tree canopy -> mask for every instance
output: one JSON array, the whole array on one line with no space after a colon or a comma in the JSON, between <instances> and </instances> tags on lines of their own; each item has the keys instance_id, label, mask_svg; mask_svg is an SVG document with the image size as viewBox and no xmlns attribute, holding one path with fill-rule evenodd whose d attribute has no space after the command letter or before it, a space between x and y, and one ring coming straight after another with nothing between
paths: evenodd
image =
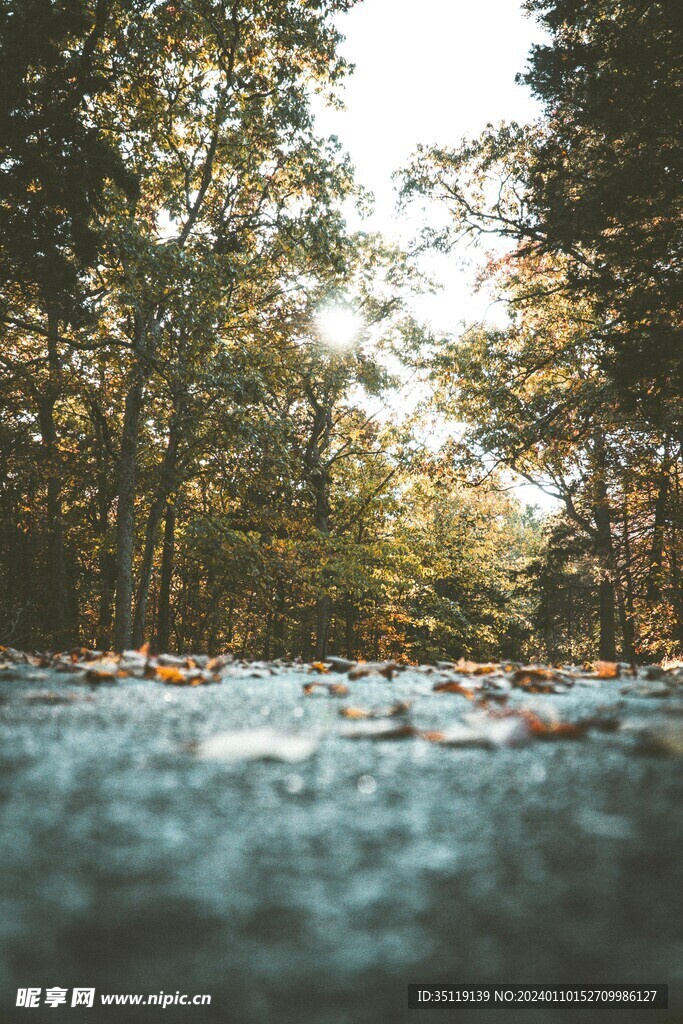
<instances>
[{"instance_id":1,"label":"tree canopy","mask_svg":"<svg viewBox=\"0 0 683 1024\"><path fill-rule=\"evenodd\" d=\"M675 653L683 641L682 543L680 485L683 408L679 285L681 245L681 24L668 3L532 0L526 5L547 31L521 76L544 109L536 124L491 126L456 148L421 149L403 176L402 202L446 203L448 224L427 230L423 243L451 251L465 238L497 239L482 274L507 302L508 324L471 326L461 337L437 338L414 317L412 296L425 287L417 259L373 233L350 229L344 212L363 195L339 141L318 135L311 98L317 93L334 103L349 68L340 52L339 18L355 0L0 0L0 504L0 641L28 646L232 650L244 656L323 658L330 650L369 657L634 658ZM544 521L509 492L519 477L552 492L562 510ZM418 384L425 398L400 416L393 412ZM438 416L441 441L425 440L424 417Z\"/></svg>"}]
</instances>

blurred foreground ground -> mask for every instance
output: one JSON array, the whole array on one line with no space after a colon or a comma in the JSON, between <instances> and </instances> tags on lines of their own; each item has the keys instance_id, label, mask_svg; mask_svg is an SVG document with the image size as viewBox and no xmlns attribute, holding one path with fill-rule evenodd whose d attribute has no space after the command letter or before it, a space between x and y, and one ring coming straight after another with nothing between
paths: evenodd
<instances>
[{"instance_id":1,"label":"blurred foreground ground","mask_svg":"<svg viewBox=\"0 0 683 1024\"><path fill-rule=\"evenodd\" d=\"M408 982L670 983L670 1011L569 1009L440 1011L426 1019L488 1022L683 1021L682 757L651 752L638 736L648 720L680 722L680 696L657 698L620 694L623 680L606 680L559 695L512 693L509 705L551 709L570 722L597 713L636 723L637 728L493 749L447 747L421 739L349 739L340 735L339 707L350 704L370 709L413 700L410 721L421 730L443 729L470 709L462 695L433 692L434 676L405 671L390 681L374 676L349 682L348 698L301 691L313 677L295 668L225 677L220 685L184 688L138 678L94 687L64 674L21 666L0 681L0 854L1 922L0 1017L1 1021L167 1021L236 1024L377 1024L423 1019L425 1011L407 1011ZM212 1006L193 1008L15 1008L16 987L94 986L98 993L210 993ZM195 746L222 731L263 727L321 735L316 752L300 763L260 760L203 760Z\"/></svg>"}]
</instances>

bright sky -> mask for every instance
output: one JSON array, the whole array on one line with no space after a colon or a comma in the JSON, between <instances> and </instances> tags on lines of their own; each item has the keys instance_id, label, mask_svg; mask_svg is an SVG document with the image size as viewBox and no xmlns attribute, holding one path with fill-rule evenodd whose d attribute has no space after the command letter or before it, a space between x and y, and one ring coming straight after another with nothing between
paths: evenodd
<instances>
[{"instance_id":1,"label":"bright sky","mask_svg":"<svg viewBox=\"0 0 683 1024\"><path fill-rule=\"evenodd\" d=\"M337 135L356 166L359 181L375 194L375 213L369 226L405 241L419 226L419 222L396 219L393 173L406 164L418 143L456 145L463 136L478 135L487 122L532 119L537 109L527 89L514 83L515 74L524 68L530 44L541 37L535 23L524 16L517 0L419 0L365 0L338 20L346 39L341 52L356 67L345 88L345 111L324 110L318 114L321 131ZM419 313L439 329L454 331L461 321L495 315L486 296L472 294L473 270L466 271L450 259L435 259L429 270L437 273L446 290L435 297L426 297L419 305Z\"/></svg>"},{"instance_id":2,"label":"bright sky","mask_svg":"<svg viewBox=\"0 0 683 1024\"><path fill-rule=\"evenodd\" d=\"M463 136L477 136L486 124L506 120L529 121L539 112L527 88L515 84L515 74L524 69L530 46L543 37L534 21L524 16L519 0L419 0L364 0L338 22L346 38L341 52L356 67L344 89L346 110L320 110L317 122L322 133L337 135L356 167L359 182L375 195L375 213L365 226L406 243L419 231L420 220L396 216L393 173L407 164L418 143L456 145ZM501 315L487 295L473 293L474 266L465 269L454 257L433 257L427 269L444 287L438 294L422 296L416 303L416 313L436 330L455 333L463 323ZM515 488L521 500L548 510L557 504L534 486L524 485Z\"/></svg>"}]
</instances>

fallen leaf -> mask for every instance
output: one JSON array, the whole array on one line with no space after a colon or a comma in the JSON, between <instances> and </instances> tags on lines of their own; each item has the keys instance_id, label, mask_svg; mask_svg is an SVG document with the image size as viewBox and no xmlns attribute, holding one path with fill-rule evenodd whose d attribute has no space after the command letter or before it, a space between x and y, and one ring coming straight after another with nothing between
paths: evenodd
<instances>
[{"instance_id":1,"label":"fallen leaf","mask_svg":"<svg viewBox=\"0 0 683 1024\"><path fill-rule=\"evenodd\" d=\"M336 696L347 696L349 693L349 688L345 684L341 683L332 683L327 686L329 694Z\"/></svg>"},{"instance_id":2,"label":"fallen leaf","mask_svg":"<svg viewBox=\"0 0 683 1024\"><path fill-rule=\"evenodd\" d=\"M280 732L266 728L261 729L230 731L217 734L198 744L196 748L197 755L202 759L232 762L258 760L273 760L294 763L301 762L311 757L318 745L318 737L315 733L306 735Z\"/></svg>"},{"instance_id":3,"label":"fallen leaf","mask_svg":"<svg viewBox=\"0 0 683 1024\"><path fill-rule=\"evenodd\" d=\"M339 708L339 715L345 718L357 720L360 719L368 719L374 717L371 711L360 708L350 706L348 707Z\"/></svg>"},{"instance_id":4,"label":"fallen leaf","mask_svg":"<svg viewBox=\"0 0 683 1024\"><path fill-rule=\"evenodd\" d=\"M388 679L392 679L394 674L401 670L401 666L396 662L390 661L388 662L358 662L348 673L350 679L355 680L373 674L379 674Z\"/></svg>"},{"instance_id":5,"label":"fallen leaf","mask_svg":"<svg viewBox=\"0 0 683 1024\"><path fill-rule=\"evenodd\" d=\"M314 672L321 674L325 674L329 672L329 666L322 662L313 662L310 667L309 671Z\"/></svg>"},{"instance_id":6,"label":"fallen leaf","mask_svg":"<svg viewBox=\"0 0 683 1024\"><path fill-rule=\"evenodd\" d=\"M344 673L352 669L356 665L355 661L339 657L331 656L326 659L326 663L328 666L330 671Z\"/></svg>"},{"instance_id":7,"label":"fallen leaf","mask_svg":"<svg viewBox=\"0 0 683 1024\"><path fill-rule=\"evenodd\" d=\"M349 706L339 709L339 715L345 718L357 720L364 719L384 719L391 718L403 715L409 712L411 704L407 702L398 702L388 708L378 711Z\"/></svg>"},{"instance_id":8,"label":"fallen leaf","mask_svg":"<svg viewBox=\"0 0 683 1024\"><path fill-rule=\"evenodd\" d=\"M467 688L460 684L452 681L441 681L443 682L436 683L433 688L434 692L443 692L457 694L464 696L469 700L473 699L475 694L475 690Z\"/></svg>"},{"instance_id":9,"label":"fallen leaf","mask_svg":"<svg viewBox=\"0 0 683 1024\"><path fill-rule=\"evenodd\" d=\"M186 675L177 668L158 665L155 670L157 678L168 684L175 685L184 685L186 682Z\"/></svg>"},{"instance_id":10,"label":"fallen leaf","mask_svg":"<svg viewBox=\"0 0 683 1024\"><path fill-rule=\"evenodd\" d=\"M436 742L438 743L444 741L444 733L440 731L424 731L420 733L420 737L430 742Z\"/></svg>"},{"instance_id":11,"label":"fallen leaf","mask_svg":"<svg viewBox=\"0 0 683 1024\"><path fill-rule=\"evenodd\" d=\"M468 661L464 659L460 659L454 666L454 670L457 672L476 676L490 674L498 670L499 665L490 663L479 663Z\"/></svg>"},{"instance_id":12,"label":"fallen leaf","mask_svg":"<svg viewBox=\"0 0 683 1024\"><path fill-rule=\"evenodd\" d=\"M210 659L207 664L207 670L213 672L219 672L225 668L233 662L233 656L229 654L223 654Z\"/></svg>"},{"instance_id":13,"label":"fallen leaf","mask_svg":"<svg viewBox=\"0 0 683 1024\"><path fill-rule=\"evenodd\" d=\"M594 676L599 679L611 679L618 678L620 674L620 667L618 663L606 661L598 661L593 664Z\"/></svg>"},{"instance_id":14,"label":"fallen leaf","mask_svg":"<svg viewBox=\"0 0 683 1024\"><path fill-rule=\"evenodd\" d=\"M401 666L395 662L387 662L378 669L379 674L390 680L391 680L396 673L400 670Z\"/></svg>"},{"instance_id":15,"label":"fallen leaf","mask_svg":"<svg viewBox=\"0 0 683 1024\"><path fill-rule=\"evenodd\" d=\"M518 715L525 720L529 728L534 735L543 739L557 739L561 738L574 739L584 737L589 725L585 722L572 723L557 721L546 721L530 710L521 709L501 713L505 715Z\"/></svg>"},{"instance_id":16,"label":"fallen leaf","mask_svg":"<svg viewBox=\"0 0 683 1024\"><path fill-rule=\"evenodd\" d=\"M341 737L352 739L405 739L421 735L414 727L407 724L396 725L386 720L374 720L372 721L357 721L350 725L343 727L340 731Z\"/></svg>"},{"instance_id":17,"label":"fallen leaf","mask_svg":"<svg viewBox=\"0 0 683 1024\"><path fill-rule=\"evenodd\" d=\"M445 745L460 747L482 747L489 748L519 746L528 743L532 737L528 723L520 716L497 717L483 713L472 713L462 722L453 724L442 731L441 738L435 741Z\"/></svg>"},{"instance_id":18,"label":"fallen leaf","mask_svg":"<svg viewBox=\"0 0 683 1024\"><path fill-rule=\"evenodd\" d=\"M348 688L345 684L337 683L310 682L302 685L304 694L310 696L317 690L326 690L330 695L340 697L347 696L349 692Z\"/></svg>"},{"instance_id":19,"label":"fallen leaf","mask_svg":"<svg viewBox=\"0 0 683 1024\"><path fill-rule=\"evenodd\" d=\"M158 655L157 662L160 666L169 667L183 668L187 667L187 658L175 655L167 654Z\"/></svg>"},{"instance_id":20,"label":"fallen leaf","mask_svg":"<svg viewBox=\"0 0 683 1024\"><path fill-rule=\"evenodd\" d=\"M94 698L82 696L72 692L64 693L58 693L50 691L35 691L24 696L24 700L31 704L52 706L57 705L73 703L77 701L90 700Z\"/></svg>"},{"instance_id":21,"label":"fallen leaf","mask_svg":"<svg viewBox=\"0 0 683 1024\"><path fill-rule=\"evenodd\" d=\"M198 686L211 684L219 681L219 677L211 675L198 669L191 669L184 671L174 667L156 666L156 677L168 685L183 686Z\"/></svg>"},{"instance_id":22,"label":"fallen leaf","mask_svg":"<svg viewBox=\"0 0 683 1024\"><path fill-rule=\"evenodd\" d=\"M110 664L102 663L89 668L85 672L84 677L89 683L114 682L118 677L127 675L121 671L118 664Z\"/></svg>"},{"instance_id":23,"label":"fallen leaf","mask_svg":"<svg viewBox=\"0 0 683 1024\"><path fill-rule=\"evenodd\" d=\"M532 693L549 693L562 692L574 681L565 675L560 675L555 669L533 666L518 668L512 675L512 685ZM557 684L561 684L559 688Z\"/></svg>"}]
</instances>

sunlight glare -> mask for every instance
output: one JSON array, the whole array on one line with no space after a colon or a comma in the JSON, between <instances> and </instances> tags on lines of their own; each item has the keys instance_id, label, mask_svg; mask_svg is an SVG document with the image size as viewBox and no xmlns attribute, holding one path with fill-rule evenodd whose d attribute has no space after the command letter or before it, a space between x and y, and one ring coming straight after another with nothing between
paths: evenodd
<instances>
[{"instance_id":1,"label":"sunlight glare","mask_svg":"<svg viewBox=\"0 0 683 1024\"><path fill-rule=\"evenodd\" d=\"M337 349L349 348L362 328L362 319L350 306L334 305L324 307L318 312L317 319L321 337L331 347Z\"/></svg>"}]
</instances>

